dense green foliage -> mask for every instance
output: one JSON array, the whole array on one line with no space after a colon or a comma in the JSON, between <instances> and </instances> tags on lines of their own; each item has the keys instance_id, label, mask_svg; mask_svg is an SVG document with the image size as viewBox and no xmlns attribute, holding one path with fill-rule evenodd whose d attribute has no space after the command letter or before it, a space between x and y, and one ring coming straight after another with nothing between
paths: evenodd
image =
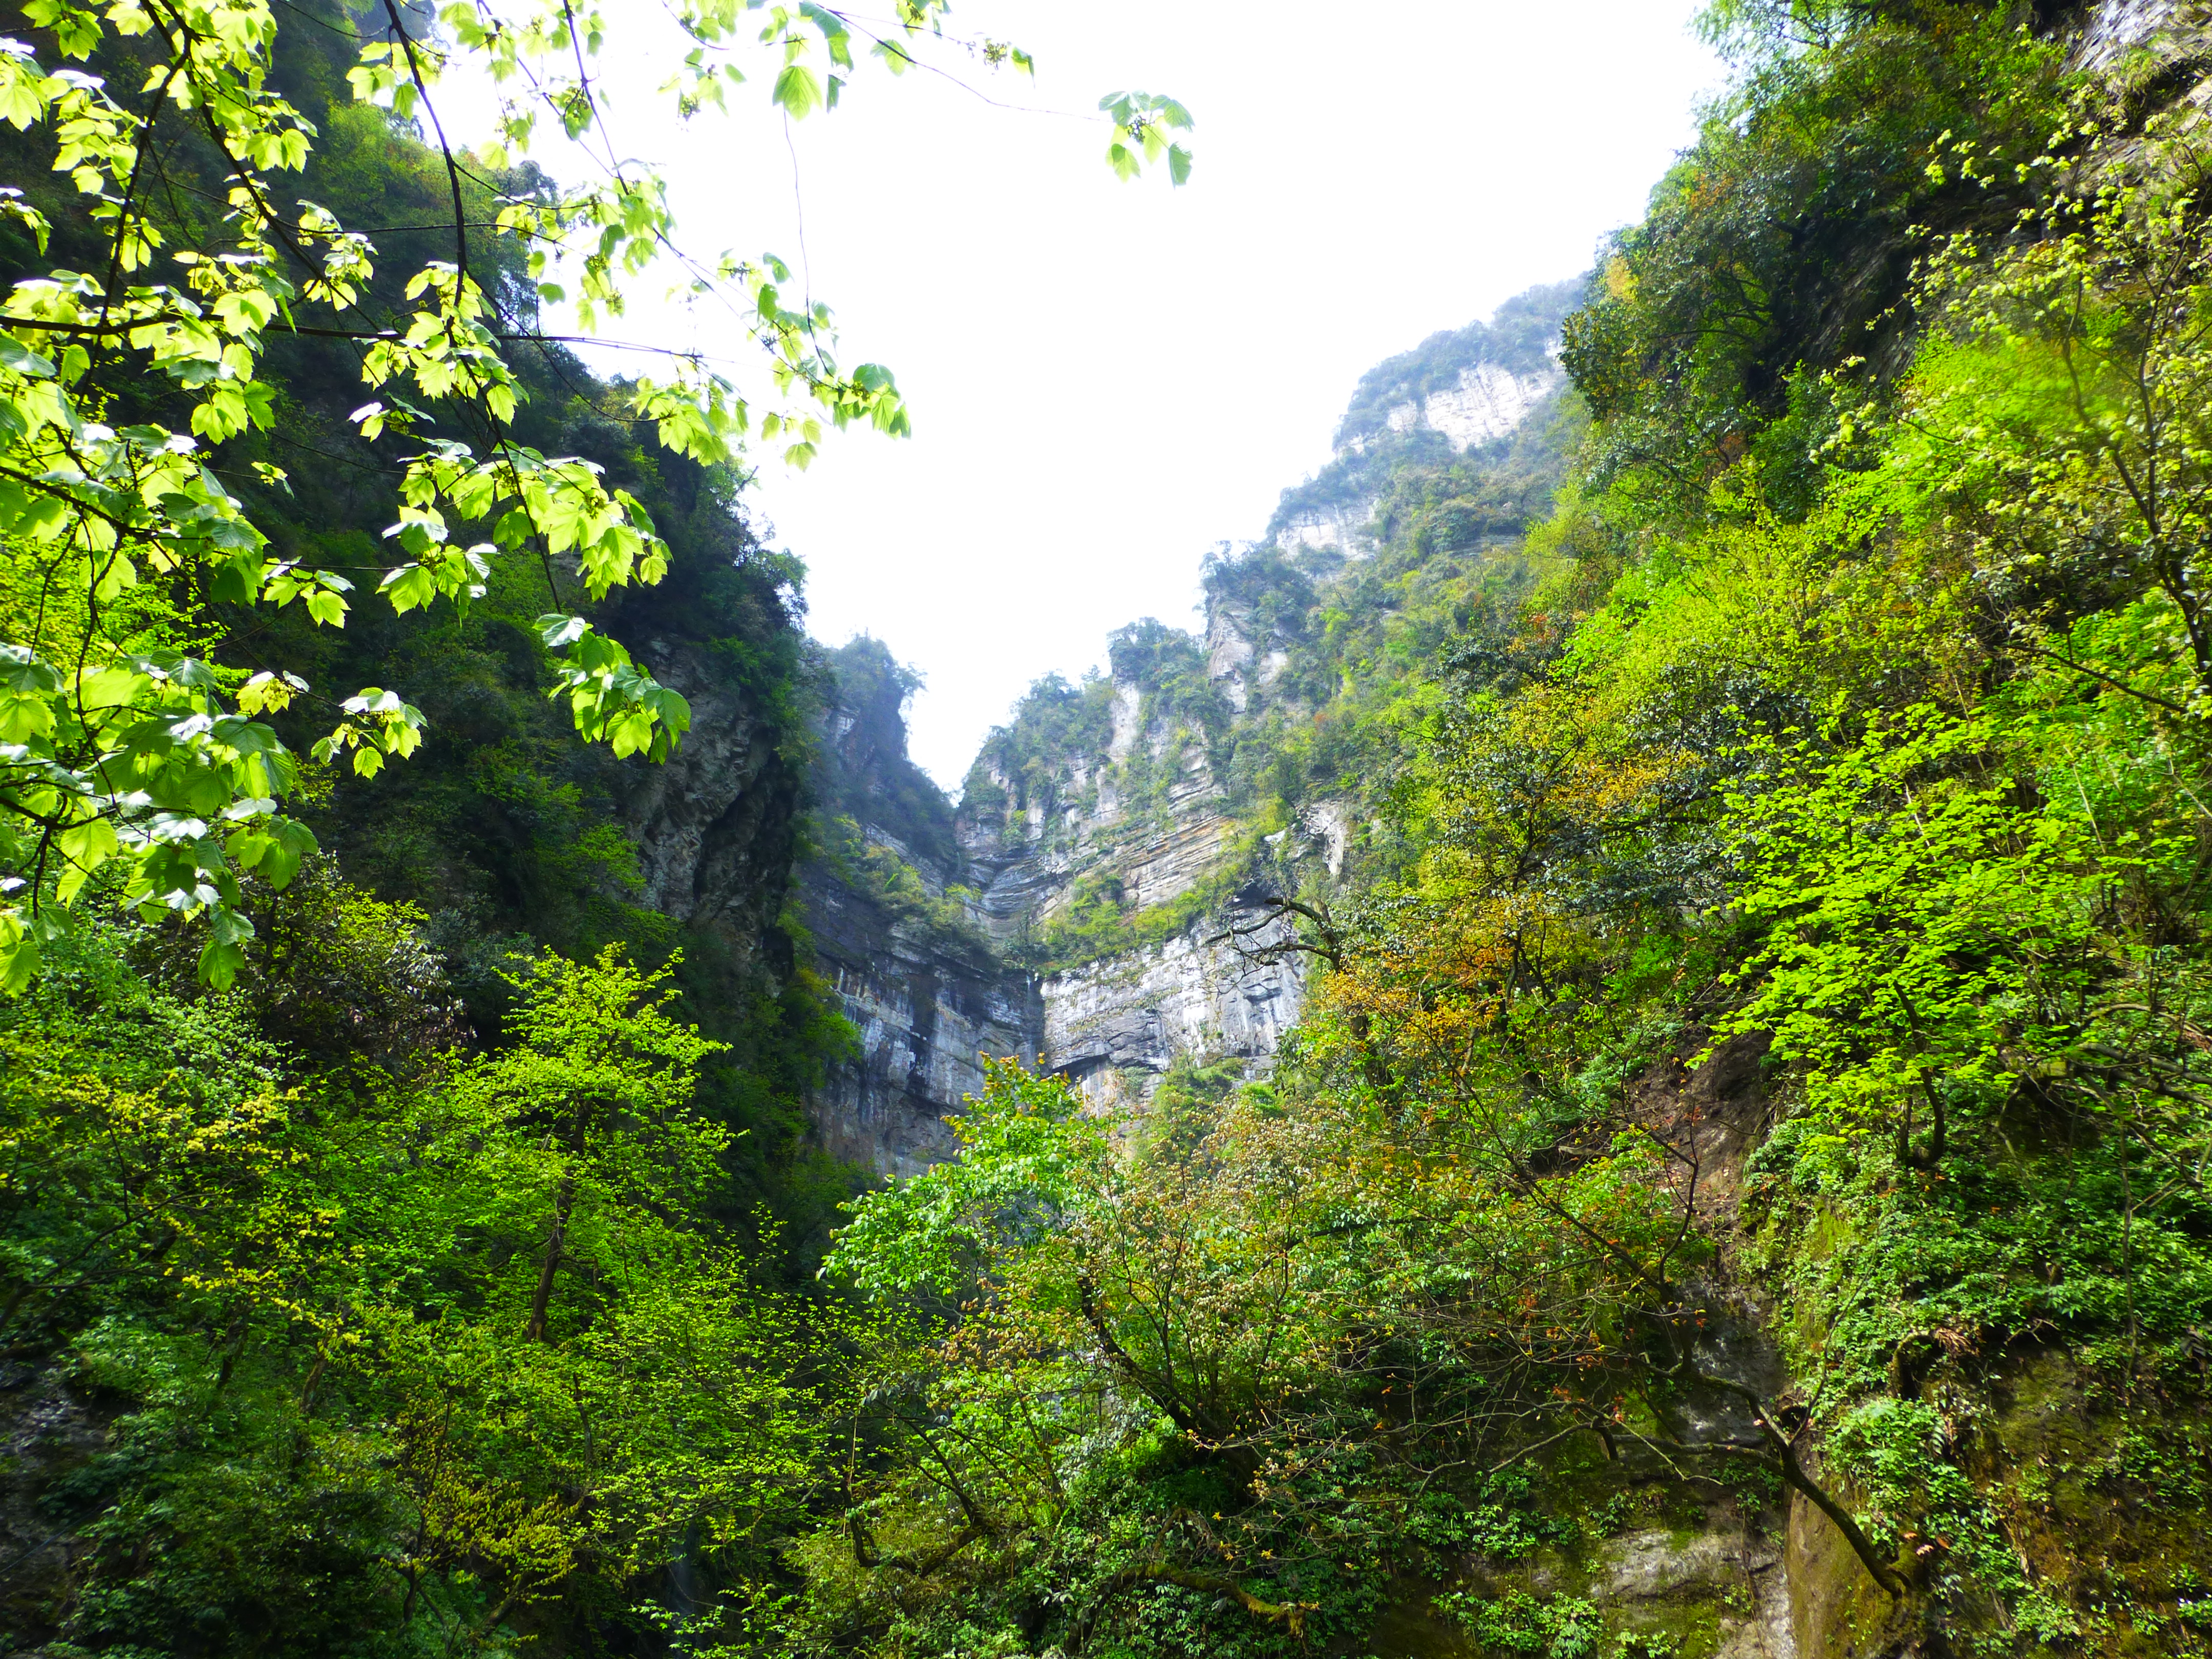
<instances>
[{"instance_id":1,"label":"dense green foliage","mask_svg":"<svg viewBox=\"0 0 2212 1659\"><path fill-rule=\"evenodd\" d=\"M1604 1587L1655 1511L1682 1535L1790 1531L1801 1653L2206 1652L2212 1120L2203 574L2212 548L2197 516L2212 249L2184 48L2081 70L2067 11L2011 5L1777 3L1714 8L1738 80L1564 325L1571 398L1489 452L1378 441L1351 458L1377 550L1352 562L1263 549L1209 570L1212 599L1278 668L1232 721L1192 690L1191 643L1139 633L1124 678L1180 720L1242 823L1273 832L1302 804L1337 802L1362 823L1343 884L1308 882L1297 920L1318 977L1304 1026L1265 1085L1186 1066L1120 1139L1052 1080L998 1072L951 1165L858 1202L830 1265L916 1325L874 1356L870 1469L845 1530L805 1547L817 1643L885 1654L1278 1652L1706 1655L1743 1609L1721 1595L1608 1598ZM1101 766L1109 688L1042 687L990 753L1001 789L1044 815L1138 770ZM1379 369L1353 411L1366 422L1435 381L1419 356ZM1152 912L1112 915L1105 894L1073 950L1102 955L1143 937Z\"/></svg>"},{"instance_id":2,"label":"dense green foliage","mask_svg":"<svg viewBox=\"0 0 2212 1659\"><path fill-rule=\"evenodd\" d=\"M618 811L641 760L577 750L542 694L570 690L558 642L527 629L529 562L494 545L468 607L316 633L264 595L140 583L54 625L200 653L227 711L248 682L226 642L265 639L323 678L405 665L434 720L406 768L288 766L297 848L178 925L126 908L49 930L0 1030L0 1330L9 1420L52 1422L51 1467L1 1514L42 1572L4 1605L56 1653L776 1652L922 1659L1465 1652L1571 1659L1708 1659L1764 1590L1623 1592L1630 1563L1788 1542L1801 1653L2012 1656L2212 1652L2212 872L2204 392L2212 377L2212 237L2185 57L2083 64L2071 9L1963 0L1721 0L1708 21L1736 64L1735 88L1591 279L1378 368L1348 416L1374 550L1224 556L1206 580L1255 657L1235 702L1190 636L1146 622L1115 637L1112 678L1040 684L986 748L963 811L1048 848L1110 794L1139 836L1203 795L1223 836L1212 880L1160 907L1095 883L1024 947L1039 966L1114 954L1276 883L1311 975L1306 1018L1270 1076L1186 1057L1130 1124L1097 1117L1062 1080L994 1061L943 1164L851 1199L826 1249L818 1225L845 1188L797 1148L799 1095L839 1037L776 915L796 828L742 928L652 910ZM810 724L790 567L750 544L720 461L672 448L637 398L550 358L514 428L652 517L663 580L586 605L593 629L743 710L788 805ZM892 919L982 957L965 902L923 882L957 845L950 811L888 753L911 681L870 641L836 653L811 851ZM1529 366L1559 319L1572 386L1508 438L1471 453L1388 428L1388 411L1483 359ZM380 526L335 493L291 497L247 467L215 518L324 551ZM380 453L305 357L271 386L365 468ZM353 136L395 191L434 191L442 169L389 124ZM1170 152L1174 106L1132 94L1109 109L1121 161ZM1290 860L1290 833L1324 807L1352 831L1338 878ZM24 561L0 600L10 631L45 625Z\"/></svg>"},{"instance_id":3,"label":"dense green foliage","mask_svg":"<svg viewBox=\"0 0 2212 1659\"><path fill-rule=\"evenodd\" d=\"M690 261L653 173L613 149L594 77L620 15L584 5L36 0L0 53L0 262L11 283L0 330L0 1651L132 1655L703 1651L771 1630L795 1577L782 1550L830 1502L834 1436L863 1327L811 1285L832 1208L855 1177L803 1143L805 1093L850 1042L786 909L821 714L869 665L823 660L801 635L800 566L755 544L739 507L745 441L804 465L824 423L906 427L889 372L836 364L827 307L786 304L781 262ZM794 120L836 100L865 43L892 73L928 60L943 8L923 0L874 25L833 10L675 3L674 117L715 109L757 50L765 96ZM587 337L636 281L673 270L763 349L750 386L680 352L611 383L544 333L544 311L563 304ZM1188 174L1174 100L1130 92L1101 106L1111 166ZM457 66L495 94L496 127L453 143L434 99ZM539 123L607 163L595 179L562 187L527 159ZM652 828L706 811L690 865ZM1028 66L1004 42L975 42L987 65Z\"/></svg>"},{"instance_id":4,"label":"dense green foliage","mask_svg":"<svg viewBox=\"0 0 2212 1659\"><path fill-rule=\"evenodd\" d=\"M508 1048L475 1058L422 1046L446 988L402 912L331 887L280 972L225 997L149 988L161 943L143 931L89 933L5 1018L6 1321L15 1352L66 1352L73 1388L106 1430L98 1450L46 1495L45 1522L81 1528L85 1544L64 1627L75 1650L331 1654L493 1647L569 1620L631 1624L635 1587L681 1563L756 1565L823 1474L819 1317L758 1279L716 1218L732 1201L725 1127L701 1112L696 1072L716 1046L670 1015L666 975L641 975L611 950L586 965L544 956L521 975ZM287 994L328 997L353 1024L350 1066L312 1078L262 1031ZM52 1609L21 1593L10 1623L33 1638Z\"/></svg>"},{"instance_id":5,"label":"dense green foliage","mask_svg":"<svg viewBox=\"0 0 2212 1659\"><path fill-rule=\"evenodd\" d=\"M543 567L486 550L471 604L303 619L210 569L70 596L67 558L11 540L0 614L9 640L201 654L215 691L258 717L302 839L282 868L231 834L222 905L188 921L38 925L46 980L0 1013L5 1052L4 1313L12 1422L54 1424L92 1449L9 1509L9 1641L63 1638L76 1651L331 1653L487 1648L598 1627L661 1640L635 1602L678 1570L708 1582L758 1572L820 1474L820 1322L785 1290L784 1216L811 1237L849 1178L802 1152L800 1094L845 1036L792 962L777 915L806 757L810 670L796 623L796 565L753 547L735 513L732 473L661 445L635 388L606 386L555 347L516 360L507 441L578 460L654 524L667 569L651 595L590 607L606 638L655 642L757 728L767 836L735 927L689 927L640 902L637 852L617 808L646 760L578 745L544 630ZM88 409L228 439L200 476L250 527L266 571L372 566L409 449L358 431L358 360L313 334L267 341L264 423L211 431L181 395L95 360L76 369ZM350 222L422 226L388 240L388 258L434 258L448 179L385 111L345 102L349 22L337 10L276 37L275 76L319 135L301 184ZM404 765L330 767L307 757L319 705L301 688L404 678L422 721ZM220 216L194 216L221 164L186 127L167 136L167 188L144 206L144 228L170 248L221 234ZM50 258L105 264L103 229L80 212L34 124L6 152L52 229ZM46 898L131 899L119 865L41 873L10 860ZM514 240L483 238L476 268L525 321L536 313ZM400 281L368 278L355 308L407 321ZM713 1040L662 1012L675 972ZM125 47L104 46L95 64L137 81ZM468 210L491 218L492 185L471 177ZM7 251L20 270L41 252L24 234ZM424 416L467 426L453 399Z\"/></svg>"}]
</instances>

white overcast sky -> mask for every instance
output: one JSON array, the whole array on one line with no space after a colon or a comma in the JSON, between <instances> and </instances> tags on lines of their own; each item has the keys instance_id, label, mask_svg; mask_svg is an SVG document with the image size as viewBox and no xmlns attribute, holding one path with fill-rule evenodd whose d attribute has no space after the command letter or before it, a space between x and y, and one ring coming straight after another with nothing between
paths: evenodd
<instances>
[{"instance_id":1,"label":"white overcast sky","mask_svg":"<svg viewBox=\"0 0 2212 1659\"><path fill-rule=\"evenodd\" d=\"M1144 615L1192 627L1202 556L1260 535L1280 492L1327 460L1333 427L1362 371L1437 330L1465 325L1522 289L1583 270L1604 233L1638 216L1651 185L1693 135L1695 106L1721 72L1688 29L1696 0L1401 0L1387 7L1282 0L962 0L952 22L1033 52L1036 81L971 69L970 83L1006 101L1076 112L1123 87L1172 94L1193 112L1197 169L1186 188L1113 179L1093 121L995 109L945 77L862 71L837 110L790 126L760 113L762 81L738 91L738 114L681 130L622 85L622 70L660 58L650 9L638 4L639 39L614 43L616 137L628 151L667 167L687 246L781 252L836 311L846 359L889 364L913 405L912 438L836 434L805 474L765 464L752 508L807 565L811 631L831 644L869 632L927 678L910 712L915 756L956 792L981 738L1035 678L1101 664L1108 632ZM738 355L734 325L706 313L695 323L645 310L618 331Z\"/></svg>"}]
</instances>

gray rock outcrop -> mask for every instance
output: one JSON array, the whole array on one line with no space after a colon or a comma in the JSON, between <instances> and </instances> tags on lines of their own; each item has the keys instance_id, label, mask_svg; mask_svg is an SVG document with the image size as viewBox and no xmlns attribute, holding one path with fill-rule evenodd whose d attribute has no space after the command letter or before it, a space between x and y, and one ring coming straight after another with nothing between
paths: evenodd
<instances>
[{"instance_id":1,"label":"gray rock outcrop","mask_svg":"<svg viewBox=\"0 0 2212 1659\"><path fill-rule=\"evenodd\" d=\"M902 702L915 686L878 643L860 640L830 658L840 690L822 729L817 788L833 847L805 869L801 895L820 969L859 1035L859 1052L814 1094L816 1130L828 1150L884 1174L909 1174L945 1154L954 1142L944 1121L981 1082L981 1055L1010 1054L1072 1079L1098 1110L1139 1113L1176 1064L1236 1061L1263 1075L1305 1006L1308 956L1285 949L1291 928L1270 905L1279 896L1327 895L1346 878L1365 826L1351 799L1299 789L1290 823L1255 818L1267 796L1238 757L1275 751L1248 738L1290 731L1335 694L1340 670L1316 669L1311 632L1326 582L1357 579L1372 489L1401 454L1469 455L1508 438L1553 398L1563 378L1548 347L1574 284L1512 301L1492 323L1436 337L1364 380L1338 437L1337 472L1287 496L1266 544L1207 564L1204 629L1194 635L1146 619L1113 635L1109 672L1079 686L1042 681L979 755L957 812L906 756ZM675 834L706 836L671 808Z\"/></svg>"}]
</instances>

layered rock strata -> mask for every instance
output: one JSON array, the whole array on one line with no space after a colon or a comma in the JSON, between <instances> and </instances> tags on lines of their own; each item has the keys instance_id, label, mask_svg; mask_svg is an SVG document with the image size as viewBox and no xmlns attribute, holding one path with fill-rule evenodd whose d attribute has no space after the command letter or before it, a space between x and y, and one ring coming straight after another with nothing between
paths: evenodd
<instances>
[{"instance_id":1,"label":"layered rock strata","mask_svg":"<svg viewBox=\"0 0 2212 1659\"><path fill-rule=\"evenodd\" d=\"M1037 980L981 950L961 947L926 928L902 924L847 884L817 874L806 883L805 898L820 969L859 1036L856 1057L834 1067L813 1099L815 1121L823 1146L837 1158L887 1175L910 1176L948 1155L954 1142L944 1119L983 1085L981 1056L1018 1056L1033 1064L1040 1058L1046 1021Z\"/></svg>"},{"instance_id":2,"label":"layered rock strata","mask_svg":"<svg viewBox=\"0 0 2212 1659\"><path fill-rule=\"evenodd\" d=\"M1434 338L1364 380L1337 439L1341 489L1322 479L1289 494L1274 539L1344 549L1285 558L1262 550L1208 566L1204 627L1195 636L1147 620L1113 636L1109 673L1079 687L1042 682L980 756L957 811L906 757L902 700L914 688L880 645L861 641L830 656L838 690L823 726L817 792L841 853L815 859L801 884L819 968L860 1036L858 1054L816 1092L814 1118L828 1150L884 1174L909 1174L945 1154L953 1142L944 1121L981 1082L981 1054L1011 1054L1071 1078L1100 1111L1139 1112L1176 1063L1237 1060L1263 1074L1305 1005L1305 957L1279 949L1290 936L1270 900L1343 878L1363 826L1349 799L1309 799L1281 828L1251 820L1255 789L1231 763L1253 732L1311 721L1342 671L1313 666L1312 619L1329 583L1356 579L1373 494L1406 459L1462 457L1476 468L1555 395L1562 377L1549 349L1568 289L1524 295L1489 324Z\"/></svg>"},{"instance_id":3,"label":"layered rock strata","mask_svg":"<svg viewBox=\"0 0 2212 1659\"><path fill-rule=\"evenodd\" d=\"M1259 1069L1272 1061L1284 1034L1297 1022L1304 998L1304 978L1297 959L1275 957L1263 947L1283 942L1291 930L1263 907L1262 895L1254 894L1162 945L1078 967L1042 981L1038 989L1042 1034L1038 1046L1048 1066L1075 1081L1088 1099L1100 1107L1139 1107L1177 1057L1241 1060Z\"/></svg>"}]
</instances>

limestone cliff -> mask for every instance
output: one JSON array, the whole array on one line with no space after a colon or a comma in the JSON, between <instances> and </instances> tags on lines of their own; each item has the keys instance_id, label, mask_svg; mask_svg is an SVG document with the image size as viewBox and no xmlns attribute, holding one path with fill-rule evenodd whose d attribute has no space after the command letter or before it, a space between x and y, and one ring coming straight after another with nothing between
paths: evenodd
<instances>
[{"instance_id":1,"label":"limestone cliff","mask_svg":"<svg viewBox=\"0 0 2212 1659\"><path fill-rule=\"evenodd\" d=\"M1351 553L1372 550L1374 514L1394 476L1407 461L1479 450L1511 435L1565 380L1555 356L1559 324L1581 293L1579 282L1532 289L1506 303L1490 321L1433 335L1413 350L1387 360L1363 377L1336 434L1334 457L1319 473L1284 495L1267 534L1281 549L1337 548Z\"/></svg>"},{"instance_id":2,"label":"limestone cliff","mask_svg":"<svg viewBox=\"0 0 2212 1659\"><path fill-rule=\"evenodd\" d=\"M1465 593L1467 611L1516 580L1517 536L1556 473L1559 374L1551 348L1574 283L1510 301L1491 322L1434 337L1364 377L1340 428L1331 468L1286 494L1267 538L1206 567L1203 629L1194 634L1145 618L1110 636L1107 671L1080 684L1042 680L982 745L956 809L906 756L902 702L915 688L879 643L862 639L829 656L834 690L819 737L820 848L801 884L818 965L860 1034L859 1053L817 1091L816 1124L829 1150L885 1173L912 1173L950 1147L943 1120L980 1081L979 1054L1013 1054L1073 1078L1099 1104L1139 1109L1176 1064L1235 1060L1263 1073L1304 1006L1303 959L1267 951L1288 934L1271 902L1291 895L1326 904L1364 856L1363 800L1387 781L1388 762L1359 752L1360 697L1389 672L1387 638L1408 594Z\"/></svg>"},{"instance_id":3,"label":"limestone cliff","mask_svg":"<svg viewBox=\"0 0 2212 1659\"><path fill-rule=\"evenodd\" d=\"M834 1068L815 1097L815 1122L825 1147L838 1157L886 1173L913 1174L945 1154L952 1142L942 1119L981 1084L981 1054L1038 1056L1042 1017L1034 975L1005 959L989 934L973 922L973 902L958 884L966 867L949 801L907 755L902 705L915 686L878 642L863 637L830 656L833 690L820 735L817 787L820 846L801 871L799 896L820 970L859 1035L857 1054Z\"/></svg>"}]
</instances>

